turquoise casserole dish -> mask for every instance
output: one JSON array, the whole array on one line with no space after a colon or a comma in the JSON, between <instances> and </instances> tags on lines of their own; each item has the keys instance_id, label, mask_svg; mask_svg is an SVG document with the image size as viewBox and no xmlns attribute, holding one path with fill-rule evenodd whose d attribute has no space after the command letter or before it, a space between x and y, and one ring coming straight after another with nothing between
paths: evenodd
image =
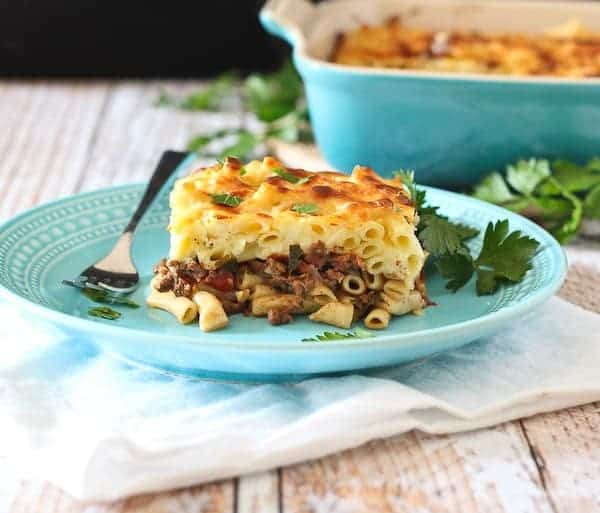
<instances>
[{"instance_id":1,"label":"turquoise casserole dish","mask_svg":"<svg viewBox=\"0 0 600 513\"><path fill-rule=\"evenodd\" d=\"M420 183L459 188L471 184L491 170L502 168L509 162L524 157L564 158L579 161L600 154L600 78L572 79L545 77L526 77L368 68L337 65L327 61L338 34L365 24L381 23L392 16L400 16L404 24L438 30L475 30L496 32L518 32L534 34L572 19L580 20L589 29L600 33L600 2L483 2L408 0L364 0L334 1L313 5L305 0L270 0L260 13L261 22L268 31L288 41L293 46L293 60L304 81L312 123L318 145L328 162L337 169L349 172L355 164L369 165L385 176L398 168L415 168Z\"/></svg>"}]
</instances>

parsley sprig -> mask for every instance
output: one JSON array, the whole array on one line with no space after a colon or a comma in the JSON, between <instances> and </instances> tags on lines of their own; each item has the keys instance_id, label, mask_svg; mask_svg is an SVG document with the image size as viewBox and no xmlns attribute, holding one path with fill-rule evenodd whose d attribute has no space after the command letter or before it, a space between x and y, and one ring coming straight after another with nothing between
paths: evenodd
<instances>
[{"instance_id":1,"label":"parsley sprig","mask_svg":"<svg viewBox=\"0 0 600 513\"><path fill-rule=\"evenodd\" d=\"M221 193L217 194L212 194L211 196L214 203L219 204L230 207L235 207L239 206L242 202L243 198L237 196L229 193Z\"/></svg>"},{"instance_id":2,"label":"parsley sprig","mask_svg":"<svg viewBox=\"0 0 600 513\"><path fill-rule=\"evenodd\" d=\"M291 210L302 214L313 215L318 213L319 209L317 205L312 203L297 203L292 205Z\"/></svg>"},{"instance_id":3,"label":"parsley sprig","mask_svg":"<svg viewBox=\"0 0 600 513\"><path fill-rule=\"evenodd\" d=\"M94 289L87 287L82 289L83 294L91 300L97 303L113 304L117 304L126 306L132 308L139 308L139 304L129 298L125 296L120 296L113 294L111 294L104 290Z\"/></svg>"},{"instance_id":4,"label":"parsley sprig","mask_svg":"<svg viewBox=\"0 0 600 513\"><path fill-rule=\"evenodd\" d=\"M372 332L359 328L346 332L330 331L326 331L322 333L310 338L305 338L301 340L304 342L327 342L332 341L352 339L371 338L375 336Z\"/></svg>"},{"instance_id":5,"label":"parsley sprig","mask_svg":"<svg viewBox=\"0 0 600 513\"><path fill-rule=\"evenodd\" d=\"M297 184L298 185L303 184L309 181L309 177L299 177L291 173L283 168L276 168L271 171L283 179L293 184Z\"/></svg>"},{"instance_id":6,"label":"parsley sprig","mask_svg":"<svg viewBox=\"0 0 600 513\"><path fill-rule=\"evenodd\" d=\"M88 315L93 317L97 317L109 320L115 320L121 317L121 313L111 308L106 306L100 307L94 307L88 309Z\"/></svg>"},{"instance_id":7,"label":"parsley sprig","mask_svg":"<svg viewBox=\"0 0 600 513\"><path fill-rule=\"evenodd\" d=\"M583 218L600 219L600 158L595 158L582 166L563 160L556 160L551 164L546 160L520 160L514 164L507 166L504 176L497 172L493 172L481 181L475 188L473 194L477 198L500 205L513 211L531 218L550 231L560 243L565 244L579 232Z\"/></svg>"},{"instance_id":8,"label":"parsley sprig","mask_svg":"<svg viewBox=\"0 0 600 513\"><path fill-rule=\"evenodd\" d=\"M524 235L519 231L509 232L509 220L503 220L488 224L484 236L481 252L475 258L466 242L479 234L479 230L464 224L451 221L439 213L439 208L426 204L426 192L416 187L413 174L401 171L396 174L403 182L405 187L417 209L420 218L417 235L423 247L431 256L437 270L447 280L446 287L454 292L461 288L475 275L476 279L476 290L478 295L486 295L494 293L503 282L519 282L531 267L531 260L539 245L537 241ZM532 187L523 182L522 188Z\"/></svg>"},{"instance_id":9,"label":"parsley sprig","mask_svg":"<svg viewBox=\"0 0 600 513\"><path fill-rule=\"evenodd\" d=\"M252 132L243 127L217 130L212 132L197 135L188 142L187 149L195 152L204 157L216 157L235 156L242 159L250 159L267 140L278 140L291 143L313 141L312 133L301 79L289 60L278 71L268 74L252 74L240 83L239 78L229 72L219 77L211 85L182 98L176 98L163 91L154 105L199 111L210 110L223 110L230 104L241 101L247 111L253 113L260 124L258 130ZM215 151L216 146L221 149Z\"/></svg>"}]
</instances>

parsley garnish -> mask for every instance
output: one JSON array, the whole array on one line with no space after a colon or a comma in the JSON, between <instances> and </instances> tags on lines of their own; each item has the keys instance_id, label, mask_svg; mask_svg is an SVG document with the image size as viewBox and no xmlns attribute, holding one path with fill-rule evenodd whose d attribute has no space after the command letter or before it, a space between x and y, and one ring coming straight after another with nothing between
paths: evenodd
<instances>
[{"instance_id":1,"label":"parsley garnish","mask_svg":"<svg viewBox=\"0 0 600 513\"><path fill-rule=\"evenodd\" d=\"M193 137L188 143L188 150L197 152L204 157L222 156L227 153L236 155L242 159L249 159L266 140L279 140L291 143L312 141L312 133L301 79L291 62L287 61L280 70L273 73L263 74L253 73L241 82L241 88L237 86L241 79L232 73L225 73L209 86L190 94L182 99L174 97L163 91L155 103L158 106L174 107L186 110L223 110L241 100L246 110L254 114L260 123L256 132L250 132L242 126L234 129L224 129ZM230 145L224 150L218 151L224 145Z\"/></svg>"},{"instance_id":2,"label":"parsley garnish","mask_svg":"<svg viewBox=\"0 0 600 513\"><path fill-rule=\"evenodd\" d=\"M271 171L280 177L289 182L295 184L302 184L308 182L309 177L298 177L295 175L282 168L276 168Z\"/></svg>"},{"instance_id":3,"label":"parsley garnish","mask_svg":"<svg viewBox=\"0 0 600 513\"><path fill-rule=\"evenodd\" d=\"M531 218L550 231L560 243L565 243L578 233L583 218L600 218L600 159L595 158L582 166L563 160L556 160L551 164L546 160L521 160L514 164L507 166L505 177L496 171L483 179L474 189L474 197L494 203Z\"/></svg>"},{"instance_id":4,"label":"parsley garnish","mask_svg":"<svg viewBox=\"0 0 600 513\"><path fill-rule=\"evenodd\" d=\"M132 300L126 297L122 296L118 296L111 294L106 291L102 290L94 289L87 287L81 290L89 299L97 303L118 304L126 306L133 308L139 308L139 304Z\"/></svg>"},{"instance_id":5,"label":"parsley garnish","mask_svg":"<svg viewBox=\"0 0 600 513\"><path fill-rule=\"evenodd\" d=\"M459 223L455 223L438 213L438 207L427 205L425 191L414 188L414 193L420 206L418 211L420 219L417 235L424 249L431 254L436 268L447 281L446 288L455 292L466 284L475 273L476 277L476 290L478 295L485 295L494 293L502 282L519 282L530 267L530 261L538 247L539 243L517 231L510 233L508 220L499 221L495 224L489 223L484 236L482 249L478 257L474 258L466 244L467 240L479 234L478 229Z\"/></svg>"},{"instance_id":6,"label":"parsley garnish","mask_svg":"<svg viewBox=\"0 0 600 513\"><path fill-rule=\"evenodd\" d=\"M460 249L452 253L443 254L436 262L436 266L442 276L448 280L446 287L454 292L467 283L474 273L476 275L476 290L478 295L484 295L493 294L502 282L519 282L531 267L530 259L534 256L539 244L536 240L526 236L519 231L509 232L509 223L507 219L494 223L489 223L486 230L481 251L478 257L474 260L469 252Z\"/></svg>"},{"instance_id":7,"label":"parsley garnish","mask_svg":"<svg viewBox=\"0 0 600 513\"><path fill-rule=\"evenodd\" d=\"M304 254L301 248L298 244L294 244L289 246L288 267L288 272L290 273L296 270Z\"/></svg>"},{"instance_id":8,"label":"parsley garnish","mask_svg":"<svg viewBox=\"0 0 600 513\"><path fill-rule=\"evenodd\" d=\"M291 210L303 214L307 214L311 215L315 214L319 212L319 208L315 204L309 203L295 203L291 208Z\"/></svg>"},{"instance_id":9,"label":"parsley garnish","mask_svg":"<svg viewBox=\"0 0 600 513\"><path fill-rule=\"evenodd\" d=\"M96 307L88 309L88 315L105 319L110 320L114 320L118 319L121 315L121 313L112 309L112 308L104 306L105 307Z\"/></svg>"},{"instance_id":10,"label":"parsley garnish","mask_svg":"<svg viewBox=\"0 0 600 513\"><path fill-rule=\"evenodd\" d=\"M303 342L325 342L332 341L349 339L353 339L370 338L375 336L373 333L366 330L359 328L355 329L345 333L343 332L333 331L335 332L326 331L321 334L314 336L316 337L302 339Z\"/></svg>"},{"instance_id":11,"label":"parsley garnish","mask_svg":"<svg viewBox=\"0 0 600 513\"><path fill-rule=\"evenodd\" d=\"M417 191L416 186L414 179L414 170L398 170L393 172L393 176L400 179L402 181L404 188L415 206L418 206L418 197L419 195Z\"/></svg>"},{"instance_id":12,"label":"parsley garnish","mask_svg":"<svg viewBox=\"0 0 600 513\"><path fill-rule=\"evenodd\" d=\"M233 195L229 193L223 193L219 194L211 194L214 203L223 205L231 207L236 207L240 205L243 199L237 196Z\"/></svg>"},{"instance_id":13,"label":"parsley garnish","mask_svg":"<svg viewBox=\"0 0 600 513\"><path fill-rule=\"evenodd\" d=\"M219 76L209 85L188 95L184 99L179 99L169 94L165 91L161 91L160 95L155 102L155 106L174 106L184 110L195 111L207 111L221 109L227 98L234 94L236 77L231 72L226 72Z\"/></svg>"},{"instance_id":14,"label":"parsley garnish","mask_svg":"<svg viewBox=\"0 0 600 513\"><path fill-rule=\"evenodd\" d=\"M240 176L243 176L247 174L247 169L245 167L241 167L239 171Z\"/></svg>"},{"instance_id":15,"label":"parsley garnish","mask_svg":"<svg viewBox=\"0 0 600 513\"><path fill-rule=\"evenodd\" d=\"M436 213L430 213L421 215L419 238L424 248L432 255L437 256L468 252L463 242L479 234L479 230L462 224L451 222L446 218Z\"/></svg>"},{"instance_id":16,"label":"parsley garnish","mask_svg":"<svg viewBox=\"0 0 600 513\"><path fill-rule=\"evenodd\" d=\"M531 267L530 260L535 253L539 245L536 240L526 236L519 231L509 232L509 220L497 221L495 225L490 222L487 227L481 251L474 263L477 276L477 294L490 294L496 291L502 281L519 282Z\"/></svg>"}]
</instances>

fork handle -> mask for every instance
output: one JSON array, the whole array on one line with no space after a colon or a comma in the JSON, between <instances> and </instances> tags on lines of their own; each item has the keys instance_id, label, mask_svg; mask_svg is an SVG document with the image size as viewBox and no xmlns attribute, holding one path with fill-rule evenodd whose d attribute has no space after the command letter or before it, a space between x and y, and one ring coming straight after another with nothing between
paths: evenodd
<instances>
[{"instance_id":1,"label":"fork handle","mask_svg":"<svg viewBox=\"0 0 600 513\"><path fill-rule=\"evenodd\" d=\"M159 162L146 188L142 198L136 210L132 216L128 224L124 230L123 234L132 234L135 230L139 222L162 188L169 179L173 173L191 154L186 152L168 150L163 153Z\"/></svg>"}]
</instances>

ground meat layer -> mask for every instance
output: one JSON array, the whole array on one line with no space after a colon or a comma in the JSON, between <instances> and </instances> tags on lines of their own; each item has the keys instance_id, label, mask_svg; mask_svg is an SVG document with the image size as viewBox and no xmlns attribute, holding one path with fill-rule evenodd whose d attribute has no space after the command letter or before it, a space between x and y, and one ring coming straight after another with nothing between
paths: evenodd
<instances>
[{"instance_id":1,"label":"ground meat layer","mask_svg":"<svg viewBox=\"0 0 600 513\"><path fill-rule=\"evenodd\" d=\"M295 295L299 298L298 305L317 284L324 283L337 295L341 290L341 283L346 275L364 273L364 261L354 254L340 254L328 252L322 242L314 244L305 254L299 247L292 247L288 255L273 255L265 260L254 260L242 263L228 262L218 270L208 271L196 260L182 261L162 259L154 268L156 279L155 286L160 292L172 291L179 296L191 297L196 290L205 290L213 293L220 299L227 313L248 312L248 298L236 293L240 290L241 279L246 271L259 275L265 284L282 293ZM375 304L377 292L368 290L362 294L351 298L355 308L355 318L361 318ZM291 321L298 308L293 309L270 309L267 317L271 324L283 324Z\"/></svg>"}]
</instances>

